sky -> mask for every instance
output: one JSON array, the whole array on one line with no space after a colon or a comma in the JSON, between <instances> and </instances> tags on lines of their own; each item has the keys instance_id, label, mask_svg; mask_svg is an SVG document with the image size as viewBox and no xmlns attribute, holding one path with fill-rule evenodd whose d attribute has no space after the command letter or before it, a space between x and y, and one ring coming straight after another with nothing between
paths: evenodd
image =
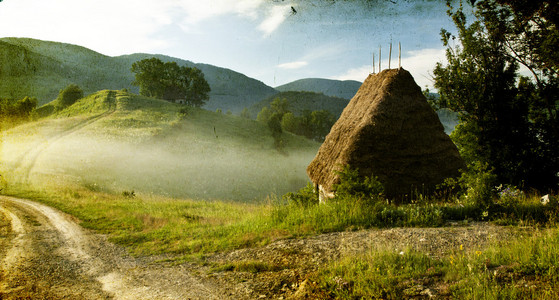
<instances>
[{"instance_id":1,"label":"sky","mask_svg":"<svg viewBox=\"0 0 559 300\"><path fill-rule=\"evenodd\" d=\"M421 88L432 87L431 74L436 63L445 61L444 48L440 39L440 28L454 29L446 11L445 1L441 0L94 0L0 0L0 37L25 37L80 45L109 56L137 53L163 54L199 63L210 64L231 69L275 87L301 78L321 78L363 81L372 70L372 56L374 52L378 72L378 51L382 49L382 68L388 68L389 44L393 43L391 68L398 67L398 42L402 48L402 67L410 71Z\"/></svg>"}]
</instances>

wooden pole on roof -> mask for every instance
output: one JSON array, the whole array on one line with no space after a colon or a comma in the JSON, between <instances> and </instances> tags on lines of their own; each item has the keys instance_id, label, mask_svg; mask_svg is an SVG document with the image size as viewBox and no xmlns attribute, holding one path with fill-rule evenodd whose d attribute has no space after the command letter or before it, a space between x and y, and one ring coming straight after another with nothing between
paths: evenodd
<instances>
[{"instance_id":1,"label":"wooden pole on roof","mask_svg":"<svg viewBox=\"0 0 559 300\"><path fill-rule=\"evenodd\" d=\"M381 56L381 46L379 46L379 73L380 73L382 69L381 68L381 59L382 61Z\"/></svg>"},{"instance_id":2,"label":"wooden pole on roof","mask_svg":"<svg viewBox=\"0 0 559 300\"><path fill-rule=\"evenodd\" d=\"M389 62L388 69L392 68L391 67L391 58L392 46L392 42L390 42L389 51Z\"/></svg>"},{"instance_id":3,"label":"wooden pole on roof","mask_svg":"<svg viewBox=\"0 0 559 300\"><path fill-rule=\"evenodd\" d=\"M375 73L375 54L373 51L372 56L372 60L373 74Z\"/></svg>"},{"instance_id":4,"label":"wooden pole on roof","mask_svg":"<svg viewBox=\"0 0 559 300\"><path fill-rule=\"evenodd\" d=\"M401 42L399 42L399 68L401 68Z\"/></svg>"}]
</instances>

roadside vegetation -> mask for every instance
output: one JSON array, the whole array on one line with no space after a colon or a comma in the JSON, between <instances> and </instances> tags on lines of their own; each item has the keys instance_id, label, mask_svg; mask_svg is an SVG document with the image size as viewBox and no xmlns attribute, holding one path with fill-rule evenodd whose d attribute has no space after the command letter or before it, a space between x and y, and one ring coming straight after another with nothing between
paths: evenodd
<instances>
[{"instance_id":1,"label":"roadside vegetation","mask_svg":"<svg viewBox=\"0 0 559 300\"><path fill-rule=\"evenodd\" d=\"M322 270L312 278L317 284L315 293L321 293L329 298L344 299L376 298L389 299L429 298L434 292L440 297L449 297L460 299L558 299L559 275L556 262L559 258L559 233L557 228L549 229L536 229L526 236L512 241L501 241L486 249L467 249L460 245L449 255L437 258L412 250L396 251L388 249L372 252L368 254L355 257L346 257Z\"/></svg>"},{"instance_id":2,"label":"roadside vegetation","mask_svg":"<svg viewBox=\"0 0 559 300\"><path fill-rule=\"evenodd\" d=\"M118 192L104 192L100 186L57 181L44 182L40 189L22 185L9 185L2 193L43 202L77 217L81 226L109 235L110 240L125 247L136 256L170 254L168 258L177 262L187 261L205 264L205 256L250 247L260 247L280 239L304 238L324 233L379 228L402 227L435 227L448 226L452 223L462 226L481 221L523 228L514 240L494 241L490 248L466 249L460 246L446 254L435 257L409 249L401 251L380 247L363 254L347 256L322 266L318 272L309 274L310 292L321 297L348 299L363 298L407 298L424 296L435 289L438 295L460 298L507 298L512 296L552 299L557 297L559 273L556 264L559 254L558 205L556 196L548 196L550 201L543 205L539 195L527 195L512 188L492 187L490 202L478 203L468 201L465 193L449 199L417 197L409 204L389 204L382 195L382 186L373 179L342 181L338 186L339 196L323 204L318 204L317 197L310 185L296 193L289 193L280 199L273 197L262 203L249 203L179 199L140 193L129 190ZM263 261L235 262L214 267L213 272L274 272L280 267ZM353 171L347 169L343 177L351 180Z\"/></svg>"},{"instance_id":3,"label":"roadside vegetation","mask_svg":"<svg viewBox=\"0 0 559 300\"><path fill-rule=\"evenodd\" d=\"M35 117L35 110L37 106L37 99L33 98L25 97L22 99L16 99L0 98L0 131L4 130L29 121Z\"/></svg>"}]
</instances>

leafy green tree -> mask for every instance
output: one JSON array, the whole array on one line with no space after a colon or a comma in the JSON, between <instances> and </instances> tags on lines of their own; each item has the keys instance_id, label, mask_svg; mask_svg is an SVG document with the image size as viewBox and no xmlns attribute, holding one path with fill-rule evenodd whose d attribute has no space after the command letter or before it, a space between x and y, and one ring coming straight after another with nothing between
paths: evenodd
<instances>
[{"instance_id":1,"label":"leafy green tree","mask_svg":"<svg viewBox=\"0 0 559 300\"><path fill-rule=\"evenodd\" d=\"M311 114L311 120L313 135L313 139L320 141L323 141L329 132L336 120L335 116L330 112L326 110L320 110L318 111L313 111Z\"/></svg>"},{"instance_id":2,"label":"leafy green tree","mask_svg":"<svg viewBox=\"0 0 559 300\"><path fill-rule=\"evenodd\" d=\"M173 100L184 99L187 104L200 107L209 99L210 86L205 79L203 74L199 69L182 66L180 66L175 62L169 62L165 63L156 57L139 61L132 64L131 70L135 75L135 80L133 84L139 86L141 95L175 101Z\"/></svg>"},{"instance_id":3,"label":"leafy green tree","mask_svg":"<svg viewBox=\"0 0 559 300\"><path fill-rule=\"evenodd\" d=\"M265 107L258 113L257 117L257 121L263 123L263 124L267 124L272 114L271 110L267 107Z\"/></svg>"},{"instance_id":4,"label":"leafy green tree","mask_svg":"<svg viewBox=\"0 0 559 300\"><path fill-rule=\"evenodd\" d=\"M270 106L272 113L282 116L286 113L289 112L289 103L287 99L283 99L277 98L275 99L274 99L270 105Z\"/></svg>"},{"instance_id":5,"label":"leafy green tree","mask_svg":"<svg viewBox=\"0 0 559 300\"><path fill-rule=\"evenodd\" d=\"M319 141L323 141L325 137L329 132L336 119L333 114L326 110L314 111L304 110L301 116L297 116L289 110L289 103L287 99L276 98L271 102L270 106L263 107L257 116L257 121L268 125L274 134L278 137L283 130L312 139Z\"/></svg>"},{"instance_id":6,"label":"leafy green tree","mask_svg":"<svg viewBox=\"0 0 559 300\"><path fill-rule=\"evenodd\" d=\"M250 119L251 117L251 115L248 109L248 108L245 107L240 114L241 117L246 119Z\"/></svg>"},{"instance_id":7,"label":"leafy green tree","mask_svg":"<svg viewBox=\"0 0 559 300\"><path fill-rule=\"evenodd\" d=\"M25 98L18 100L9 99L5 98L0 98L0 131L14 126L20 123L27 121L33 117L37 106L38 102L36 98L25 97Z\"/></svg>"},{"instance_id":8,"label":"leafy green tree","mask_svg":"<svg viewBox=\"0 0 559 300\"><path fill-rule=\"evenodd\" d=\"M448 108L458 113L460 123L451 136L469 165L485 165L492 170L499 182L540 189L557 188L559 180L557 176L559 169L557 124L558 94L549 92L558 88L557 71L553 56L536 45L554 43L557 49L559 38L552 42L546 39L528 42L530 34L540 35L543 31L557 33L557 27L551 25L540 12L537 16L526 16L505 4L501 5L494 0L485 0L477 3L473 22L468 23L462 5L457 9L450 7L448 12L455 24L458 32L457 36L443 29L441 33L449 65L438 63L434 70L435 87L439 90L440 98L432 100L439 108ZM533 72L534 78L520 77L518 72L520 63Z\"/></svg>"},{"instance_id":9,"label":"leafy green tree","mask_svg":"<svg viewBox=\"0 0 559 300\"><path fill-rule=\"evenodd\" d=\"M283 132L281 124L281 122L283 115L277 112L272 114L267 123L268 126L271 131L272 136L274 139L274 145L276 149L280 150L284 147L283 142L282 136Z\"/></svg>"},{"instance_id":10,"label":"leafy green tree","mask_svg":"<svg viewBox=\"0 0 559 300\"><path fill-rule=\"evenodd\" d=\"M299 127L297 132L296 133L296 134L304 136L310 139L314 139L314 134L313 129L314 131L312 120L312 111L308 110L304 110L302 113L301 117L298 118L298 123Z\"/></svg>"},{"instance_id":11,"label":"leafy green tree","mask_svg":"<svg viewBox=\"0 0 559 300\"><path fill-rule=\"evenodd\" d=\"M66 107L70 106L76 102L79 99L83 98L84 94L83 91L78 85L74 84L71 84L59 92L58 99L57 97L59 106L63 108Z\"/></svg>"},{"instance_id":12,"label":"leafy green tree","mask_svg":"<svg viewBox=\"0 0 559 300\"><path fill-rule=\"evenodd\" d=\"M131 70L135 75L135 80L132 84L139 86L141 95L151 97L162 98L165 92L165 85L163 84L165 69L165 64L160 60L154 57L155 58L145 59L132 64Z\"/></svg>"},{"instance_id":13,"label":"leafy green tree","mask_svg":"<svg viewBox=\"0 0 559 300\"><path fill-rule=\"evenodd\" d=\"M37 106L38 102L37 98L24 97L23 99L17 100L8 99L4 98L0 98L0 117L3 119L25 119L30 117Z\"/></svg>"},{"instance_id":14,"label":"leafy green tree","mask_svg":"<svg viewBox=\"0 0 559 300\"><path fill-rule=\"evenodd\" d=\"M298 128L299 130L299 124L298 119L292 112L288 112L286 113L285 113L281 121L281 126L283 130L297 134Z\"/></svg>"}]
</instances>

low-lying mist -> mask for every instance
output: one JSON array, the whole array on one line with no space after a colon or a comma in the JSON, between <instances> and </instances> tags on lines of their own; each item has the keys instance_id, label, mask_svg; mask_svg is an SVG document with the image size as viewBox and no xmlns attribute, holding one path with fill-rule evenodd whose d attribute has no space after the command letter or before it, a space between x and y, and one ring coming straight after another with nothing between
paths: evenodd
<instances>
[{"instance_id":1,"label":"low-lying mist","mask_svg":"<svg viewBox=\"0 0 559 300\"><path fill-rule=\"evenodd\" d=\"M25 135L4 135L2 148L0 148L1 174L13 181L24 181L38 184L45 179L68 180L90 188L115 192L132 191L158 194L181 198L214 199L244 201L264 201L269 194L279 195L302 188L307 182L306 167L316 153L318 147L292 147L281 153L273 149L271 139L245 146L217 136L196 138L192 135L176 133L139 141L124 141L113 136L100 134L94 130L84 130L63 135L49 131L43 127L40 132L36 132Z\"/></svg>"}]
</instances>

